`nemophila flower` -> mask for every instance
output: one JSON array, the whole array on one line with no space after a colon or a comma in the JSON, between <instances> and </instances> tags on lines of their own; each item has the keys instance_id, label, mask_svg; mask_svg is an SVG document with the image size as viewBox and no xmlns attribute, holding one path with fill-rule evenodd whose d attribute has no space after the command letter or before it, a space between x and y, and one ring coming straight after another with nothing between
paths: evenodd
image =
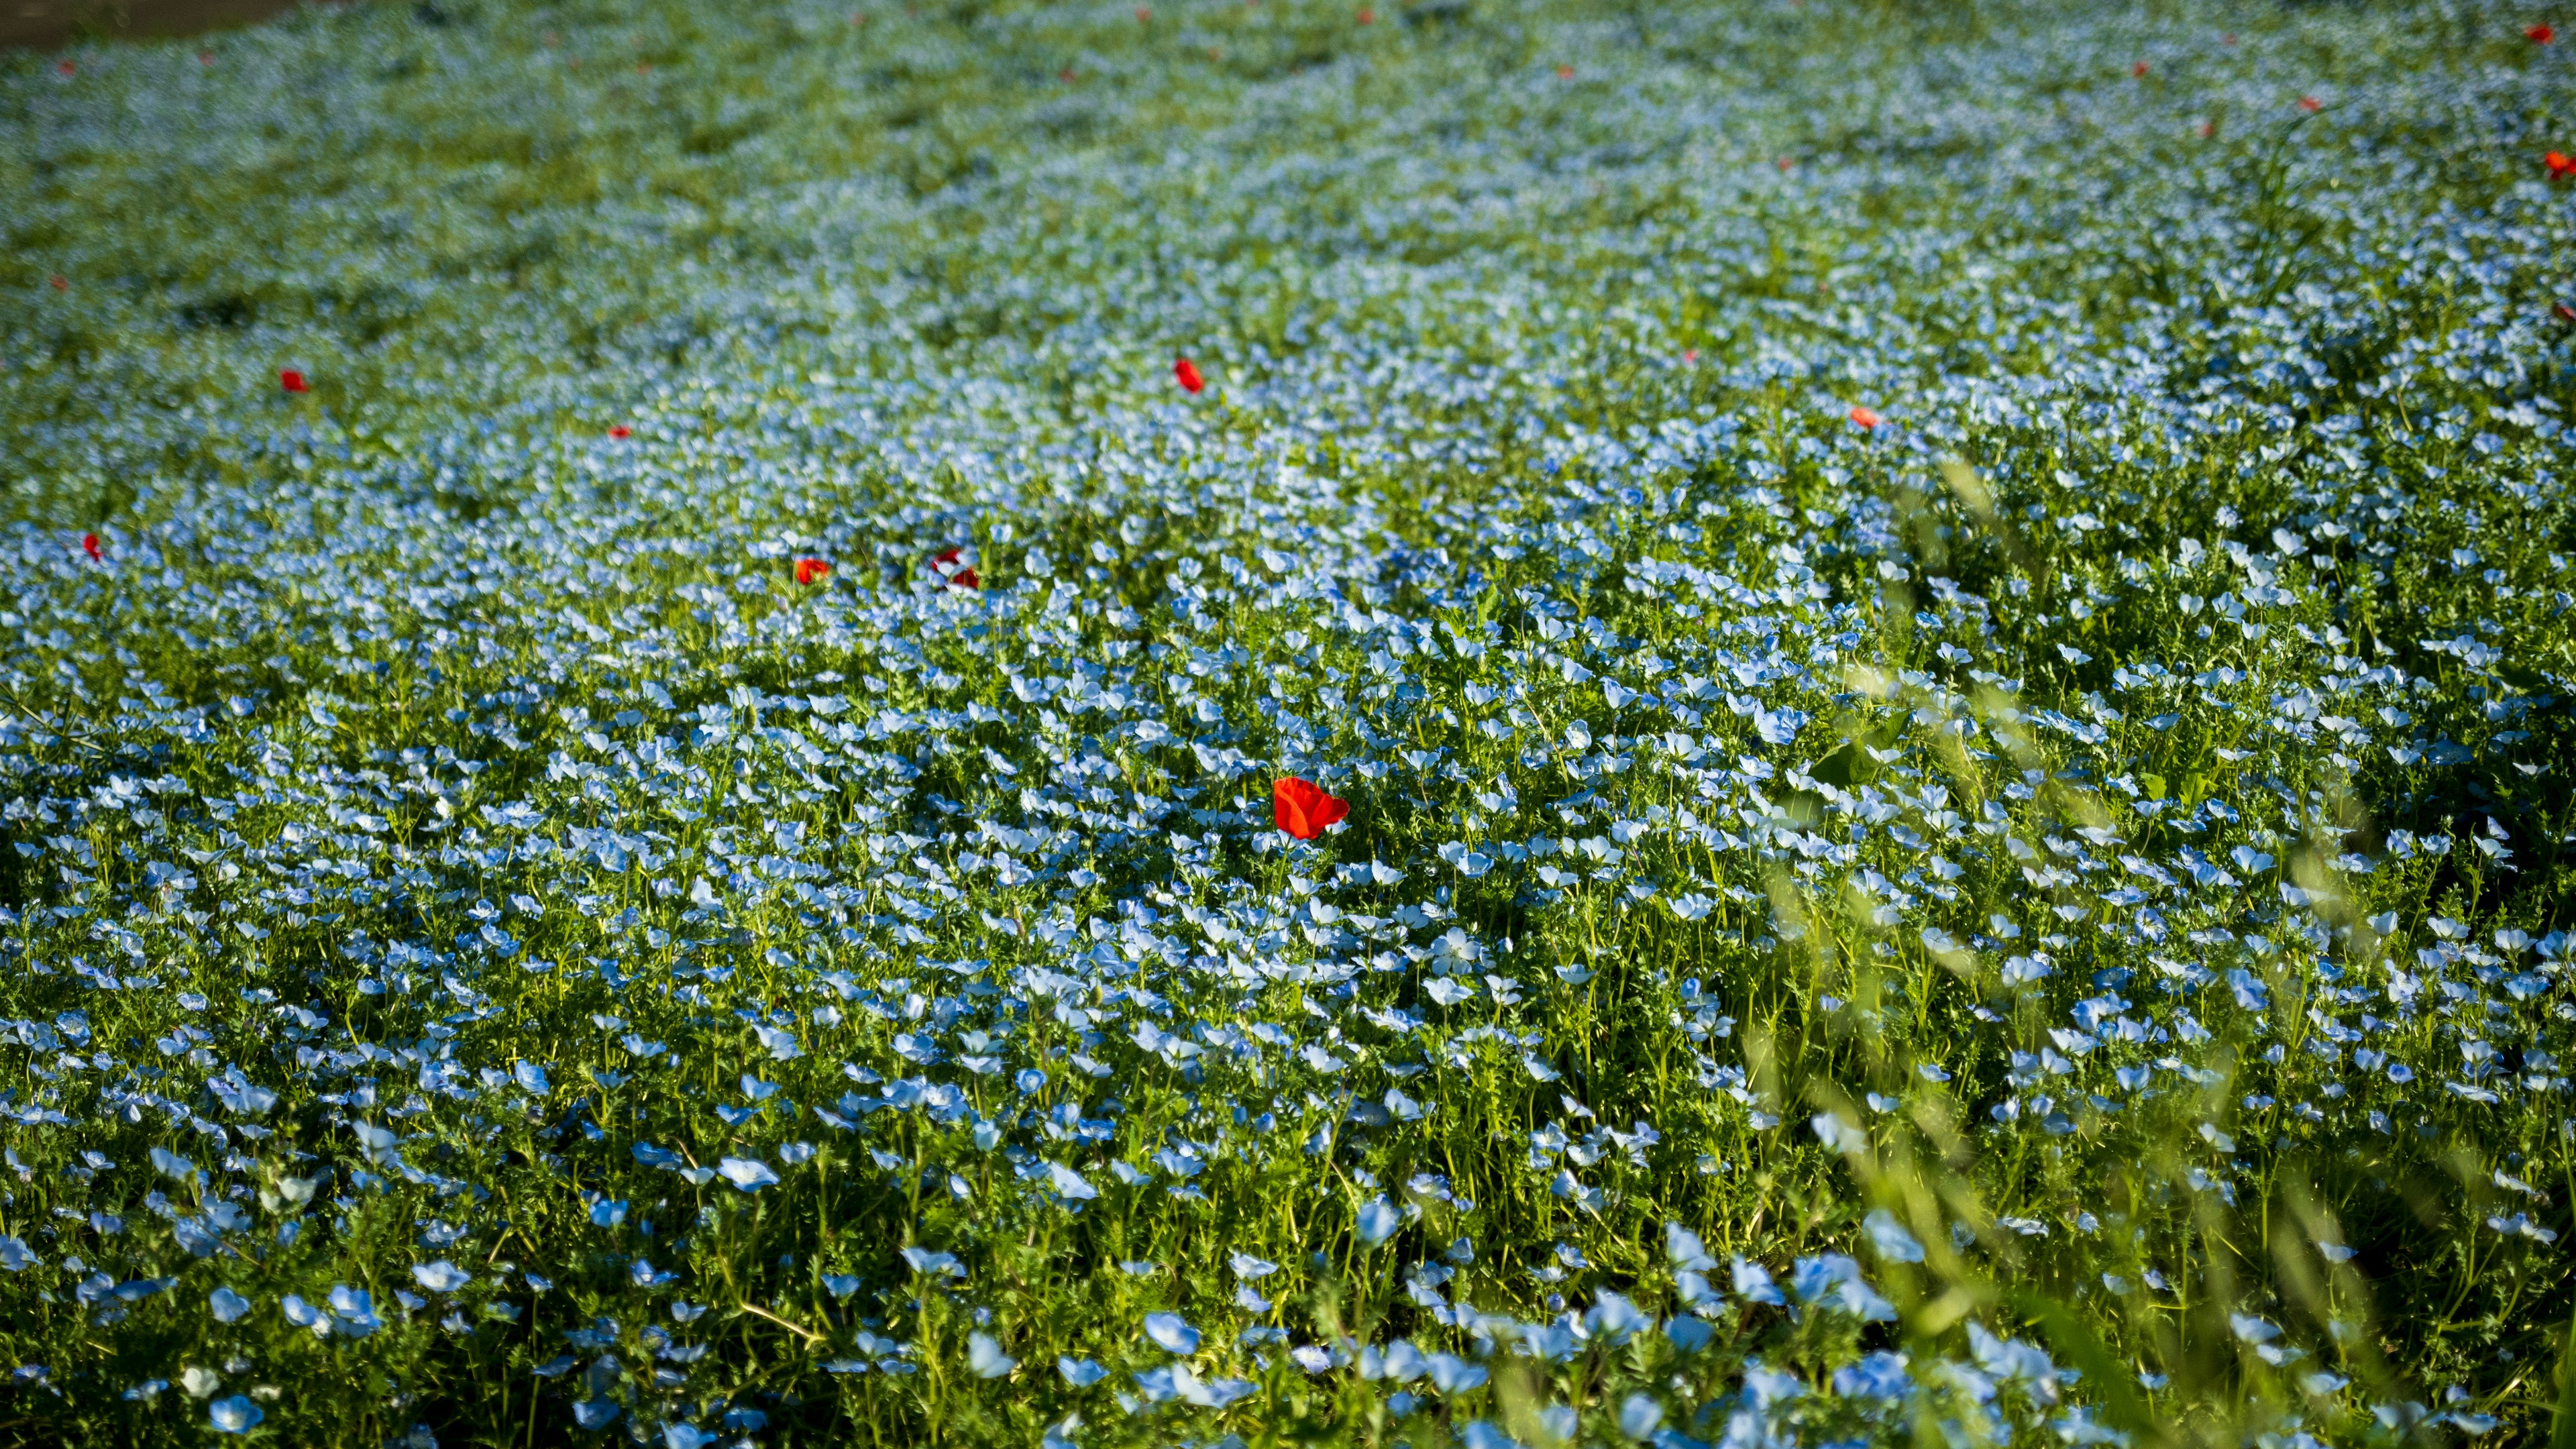
<instances>
[{"instance_id":1,"label":"nemophila flower","mask_svg":"<svg viewBox=\"0 0 2576 1449\"><path fill-rule=\"evenodd\" d=\"M1205 385L1200 370L1190 358L1183 356L1176 359L1173 370L1178 385L1186 392L1193 394L1201 393Z\"/></svg>"},{"instance_id":2,"label":"nemophila flower","mask_svg":"<svg viewBox=\"0 0 2576 1449\"><path fill-rule=\"evenodd\" d=\"M1312 782L1292 775L1274 781L1274 822L1280 830L1301 841L1311 841L1332 825L1348 817L1348 801L1331 795Z\"/></svg>"},{"instance_id":3,"label":"nemophila flower","mask_svg":"<svg viewBox=\"0 0 2576 1449\"><path fill-rule=\"evenodd\" d=\"M754 1192L765 1186L778 1184L780 1180L775 1171L765 1163L756 1159L725 1157L718 1164L716 1172L741 1191L747 1193Z\"/></svg>"},{"instance_id":4,"label":"nemophila flower","mask_svg":"<svg viewBox=\"0 0 2576 1449\"><path fill-rule=\"evenodd\" d=\"M414 1264L411 1270L413 1278L427 1291L440 1293L453 1293L473 1282L471 1274L444 1259L425 1264Z\"/></svg>"},{"instance_id":5,"label":"nemophila flower","mask_svg":"<svg viewBox=\"0 0 2576 1449\"><path fill-rule=\"evenodd\" d=\"M230 1435L245 1435L265 1420L265 1410L246 1396L237 1394L209 1404L210 1425L218 1432Z\"/></svg>"},{"instance_id":6,"label":"nemophila flower","mask_svg":"<svg viewBox=\"0 0 2576 1449\"><path fill-rule=\"evenodd\" d=\"M1373 1248L1386 1241L1402 1225L1402 1215L1385 1197L1379 1197L1362 1206L1355 1219L1355 1233L1363 1246Z\"/></svg>"},{"instance_id":7,"label":"nemophila flower","mask_svg":"<svg viewBox=\"0 0 2576 1449\"><path fill-rule=\"evenodd\" d=\"M1201 1333L1178 1314L1167 1312L1153 1312L1144 1318L1144 1333L1154 1344L1171 1354L1185 1356L1195 1353L1201 1342Z\"/></svg>"},{"instance_id":8,"label":"nemophila flower","mask_svg":"<svg viewBox=\"0 0 2576 1449\"><path fill-rule=\"evenodd\" d=\"M1895 1217L1884 1209L1873 1209L1864 1221L1864 1233L1880 1258L1885 1261L1915 1263L1923 1262L1924 1249Z\"/></svg>"},{"instance_id":9,"label":"nemophila flower","mask_svg":"<svg viewBox=\"0 0 2576 1449\"><path fill-rule=\"evenodd\" d=\"M1856 405L1849 410L1849 420L1865 431L1873 430L1880 425L1881 417L1875 411L1865 406Z\"/></svg>"},{"instance_id":10,"label":"nemophila flower","mask_svg":"<svg viewBox=\"0 0 2576 1449\"><path fill-rule=\"evenodd\" d=\"M1017 1365L1017 1361L1004 1353L998 1341L988 1334L978 1332L970 1335L968 1361L970 1370L977 1378L994 1379L1007 1376Z\"/></svg>"},{"instance_id":11,"label":"nemophila flower","mask_svg":"<svg viewBox=\"0 0 2576 1449\"><path fill-rule=\"evenodd\" d=\"M228 1287L217 1287L209 1297L209 1312L217 1322L229 1324L238 1320L247 1314L252 1306L249 1301Z\"/></svg>"},{"instance_id":12,"label":"nemophila flower","mask_svg":"<svg viewBox=\"0 0 2576 1449\"><path fill-rule=\"evenodd\" d=\"M824 580L831 572L831 564L825 560L813 557L799 557L793 563L793 579L798 586L809 586Z\"/></svg>"},{"instance_id":13,"label":"nemophila flower","mask_svg":"<svg viewBox=\"0 0 2576 1449\"><path fill-rule=\"evenodd\" d=\"M310 390L305 374L298 369L281 369L278 373L278 379L283 390L292 394L301 394Z\"/></svg>"},{"instance_id":14,"label":"nemophila flower","mask_svg":"<svg viewBox=\"0 0 2576 1449\"><path fill-rule=\"evenodd\" d=\"M940 581L952 588L971 590L980 589L980 577L973 565L965 545L951 547L934 556L931 562L932 572Z\"/></svg>"}]
</instances>

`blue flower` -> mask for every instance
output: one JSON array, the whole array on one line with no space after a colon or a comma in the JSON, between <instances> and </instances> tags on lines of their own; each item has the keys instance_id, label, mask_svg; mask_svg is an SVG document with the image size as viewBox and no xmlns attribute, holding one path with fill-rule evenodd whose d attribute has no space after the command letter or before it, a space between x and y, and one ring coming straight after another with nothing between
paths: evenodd
<instances>
[{"instance_id":1,"label":"blue flower","mask_svg":"<svg viewBox=\"0 0 2576 1449\"><path fill-rule=\"evenodd\" d=\"M774 1170L760 1160L725 1157L717 1165L716 1172L744 1193L754 1192L765 1186L778 1184L780 1180Z\"/></svg>"},{"instance_id":2,"label":"blue flower","mask_svg":"<svg viewBox=\"0 0 2576 1449\"><path fill-rule=\"evenodd\" d=\"M1172 1354L1185 1356L1196 1352L1201 1342L1201 1333L1176 1314L1156 1311L1147 1315L1144 1321L1145 1335L1159 1347Z\"/></svg>"},{"instance_id":3,"label":"blue flower","mask_svg":"<svg viewBox=\"0 0 2576 1449\"><path fill-rule=\"evenodd\" d=\"M1098 1198L1097 1189L1071 1169L1060 1164L1050 1163L1048 1169L1050 1179L1057 1192L1067 1200L1085 1200Z\"/></svg>"},{"instance_id":4,"label":"blue flower","mask_svg":"<svg viewBox=\"0 0 2576 1449\"><path fill-rule=\"evenodd\" d=\"M969 1369L977 1378L990 1379L1005 1377L1016 1366L1017 1361L1004 1354L998 1342L988 1334L979 1332L969 1335Z\"/></svg>"},{"instance_id":5,"label":"blue flower","mask_svg":"<svg viewBox=\"0 0 2576 1449\"><path fill-rule=\"evenodd\" d=\"M1362 1245L1373 1248L1392 1236L1402 1223L1402 1216L1388 1199L1380 1197L1364 1205L1359 1211L1354 1228Z\"/></svg>"},{"instance_id":6,"label":"blue flower","mask_svg":"<svg viewBox=\"0 0 2576 1449\"><path fill-rule=\"evenodd\" d=\"M414 1278L427 1291L439 1293L451 1293L459 1290L471 1283L472 1275L445 1260L438 1260L425 1264L415 1264L411 1271Z\"/></svg>"},{"instance_id":7,"label":"blue flower","mask_svg":"<svg viewBox=\"0 0 2576 1449\"><path fill-rule=\"evenodd\" d=\"M1883 1208L1871 1210L1864 1220L1864 1230L1874 1250L1882 1260L1894 1262L1919 1263L1924 1261L1924 1249L1892 1215Z\"/></svg>"}]
</instances>

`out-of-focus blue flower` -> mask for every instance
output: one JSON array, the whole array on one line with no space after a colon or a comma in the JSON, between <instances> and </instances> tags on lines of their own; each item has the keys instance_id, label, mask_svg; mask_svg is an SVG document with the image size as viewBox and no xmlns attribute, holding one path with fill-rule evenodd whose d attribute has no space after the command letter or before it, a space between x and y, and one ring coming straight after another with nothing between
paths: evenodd
<instances>
[{"instance_id":1,"label":"out-of-focus blue flower","mask_svg":"<svg viewBox=\"0 0 2576 1449\"><path fill-rule=\"evenodd\" d=\"M1178 1315L1166 1311L1147 1314L1144 1323L1145 1335L1159 1347L1174 1355L1187 1355L1197 1352L1201 1339L1199 1332Z\"/></svg>"}]
</instances>

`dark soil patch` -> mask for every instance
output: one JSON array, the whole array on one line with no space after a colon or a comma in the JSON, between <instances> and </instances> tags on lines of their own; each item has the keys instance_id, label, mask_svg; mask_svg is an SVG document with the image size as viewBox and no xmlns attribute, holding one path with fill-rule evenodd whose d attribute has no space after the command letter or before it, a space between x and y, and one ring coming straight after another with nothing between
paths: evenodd
<instances>
[{"instance_id":1,"label":"dark soil patch","mask_svg":"<svg viewBox=\"0 0 2576 1449\"><path fill-rule=\"evenodd\" d=\"M254 23L294 8L295 0L0 0L0 48L52 49L83 40L181 36Z\"/></svg>"}]
</instances>

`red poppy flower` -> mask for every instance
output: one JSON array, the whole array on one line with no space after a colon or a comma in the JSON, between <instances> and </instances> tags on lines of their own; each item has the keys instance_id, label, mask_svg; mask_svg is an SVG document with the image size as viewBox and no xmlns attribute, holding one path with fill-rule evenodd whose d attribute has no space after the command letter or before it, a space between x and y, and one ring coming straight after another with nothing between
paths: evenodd
<instances>
[{"instance_id":1,"label":"red poppy flower","mask_svg":"<svg viewBox=\"0 0 2576 1449\"><path fill-rule=\"evenodd\" d=\"M2310 113L2315 113L2321 109L2322 103L2312 96L2301 96L2297 103L2301 110Z\"/></svg>"},{"instance_id":2,"label":"red poppy flower","mask_svg":"<svg viewBox=\"0 0 2576 1449\"><path fill-rule=\"evenodd\" d=\"M2203 139L2209 139L2214 133L2214 123L2204 119L2196 127L2196 134Z\"/></svg>"},{"instance_id":3,"label":"red poppy flower","mask_svg":"<svg viewBox=\"0 0 2576 1449\"><path fill-rule=\"evenodd\" d=\"M1575 68L1569 65L1561 65L1556 68L1557 78L1562 81L1571 81L1575 75Z\"/></svg>"},{"instance_id":4,"label":"red poppy flower","mask_svg":"<svg viewBox=\"0 0 2576 1449\"><path fill-rule=\"evenodd\" d=\"M1063 84L1072 84L1076 82L1076 72L1070 67L1066 67L1060 72L1059 79Z\"/></svg>"},{"instance_id":5,"label":"red poppy flower","mask_svg":"<svg viewBox=\"0 0 2576 1449\"><path fill-rule=\"evenodd\" d=\"M2546 45L2551 43L2555 36L2554 28L2544 23L2530 26L2524 32L2527 39L2536 44Z\"/></svg>"},{"instance_id":6,"label":"red poppy flower","mask_svg":"<svg viewBox=\"0 0 2576 1449\"><path fill-rule=\"evenodd\" d=\"M304 393L309 391L307 380L301 371L293 369L280 369L278 376L282 388L289 393Z\"/></svg>"},{"instance_id":7,"label":"red poppy flower","mask_svg":"<svg viewBox=\"0 0 2576 1449\"><path fill-rule=\"evenodd\" d=\"M1681 357L1685 365L1695 365L1699 356L1697 349L1686 349Z\"/></svg>"},{"instance_id":8,"label":"red poppy flower","mask_svg":"<svg viewBox=\"0 0 2576 1449\"><path fill-rule=\"evenodd\" d=\"M98 535L92 532L82 534L81 544L88 557L94 562L103 561L102 543Z\"/></svg>"},{"instance_id":9,"label":"red poppy flower","mask_svg":"<svg viewBox=\"0 0 2576 1449\"><path fill-rule=\"evenodd\" d=\"M1174 367L1174 375L1179 385L1187 392L1193 394L1201 393L1205 385L1202 375L1191 359L1185 356L1177 358Z\"/></svg>"},{"instance_id":10,"label":"red poppy flower","mask_svg":"<svg viewBox=\"0 0 2576 1449\"><path fill-rule=\"evenodd\" d=\"M2133 76L2142 78L2149 73L2149 64L2142 59L2133 64L2132 71Z\"/></svg>"},{"instance_id":11,"label":"red poppy flower","mask_svg":"<svg viewBox=\"0 0 2576 1449\"><path fill-rule=\"evenodd\" d=\"M1373 24L1376 17L1374 8L1363 8L1357 14L1357 23L1364 26Z\"/></svg>"},{"instance_id":12,"label":"red poppy flower","mask_svg":"<svg viewBox=\"0 0 2576 1449\"><path fill-rule=\"evenodd\" d=\"M1870 430L1880 425L1881 419L1877 413L1865 406L1853 406L1848 413L1849 420L1864 430Z\"/></svg>"},{"instance_id":13,"label":"red poppy flower","mask_svg":"<svg viewBox=\"0 0 2576 1449\"><path fill-rule=\"evenodd\" d=\"M980 589L980 579L976 570L965 562L963 545L947 549L933 558L933 572L944 582L953 588Z\"/></svg>"},{"instance_id":14,"label":"red poppy flower","mask_svg":"<svg viewBox=\"0 0 2576 1449\"><path fill-rule=\"evenodd\" d=\"M810 557L796 559L792 575L799 586L809 586L827 577L831 571L831 565L823 559Z\"/></svg>"},{"instance_id":15,"label":"red poppy flower","mask_svg":"<svg viewBox=\"0 0 2576 1449\"><path fill-rule=\"evenodd\" d=\"M2576 307L2571 307L2567 302L2556 303L2553 309L2555 314L2564 322L2571 324L2576 324Z\"/></svg>"},{"instance_id":16,"label":"red poppy flower","mask_svg":"<svg viewBox=\"0 0 2576 1449\"><path fill-rule=\"evenodd\" d=\"M1312 840L1331 825L1348 816L1348 801L1329 794L1310 781L1294 776L1279 779L1274 784L1274 820L1280 829L1298 840Z\"/></svg>"},{"instance_id":17,"label":"red poppy flower","mask_svg":"<svg viewBox=\"0 0 2576 1449\"><path fill-rule=\"evenodd\" d=\"M1135 13L1139 23L1150 23L1152 12L1149 6L1138 6Z\"/></svg>"},{"instance_id":18,"label":"red poppy flower","mask_svg":"<svg viewBox=\"0 0 2576 1449\"><path fill-rule=\"evenodd\" d=\"M49 277L49 284L55 291L68 291L68 281L64 276L57 274Z\"/></svg>"},{"instance_id":19,"label":"red poppy flower","mask_svg":"<svg viewBox=\"0 0 2576 1449\"><path fill-rule=\"evenodd\" d=\"M199 52L197 56L201 66L211 66L216 56L211 50Z\"/></svg>"},{"instance_id":20,"label":"red poppy flower","mask_svg":"<svg viewBox=\"0 0 2576 1449\"><path fill-rule=\"evenodd\" d=\"M2554 179L2563 178L2576 173L2576 159L2556 151L2549 151L2544 158L2546 167Z\"/></svg>"},{"instance_id":21,"label":"red poppy flower","mask_svg":"<svg viewBox=\"0 0 2576 1449\"><path fill-rule=\"evenodd\" d=\"M631 437L631 430L628 425L618 424L611 426L608 430L608 435L613 439L623 440Z\"/></svg>"},{"instance_id":22,"label":"red poppy flower","mask_svg":"<svg viewBox=\"0 0 2576 1449\"><path fill-rule=\"evenodd\" d=\"M57 69L60 74L68 77L76 73L76 66L73 61L66 59L58 62Z\"/></svg>"},{"instance_id":23,"label":"red poppy flower","mask_svg":"<svg viewBox=\"0 0 2576 1449\"><path fill-rule=\"evenodd\" d=\"M1775 163L1779 171L1785 174L1792 169L1793 163L1791 159L1786 157L1781 157L1776 159Z\"/></svg>"}]
</instances>

